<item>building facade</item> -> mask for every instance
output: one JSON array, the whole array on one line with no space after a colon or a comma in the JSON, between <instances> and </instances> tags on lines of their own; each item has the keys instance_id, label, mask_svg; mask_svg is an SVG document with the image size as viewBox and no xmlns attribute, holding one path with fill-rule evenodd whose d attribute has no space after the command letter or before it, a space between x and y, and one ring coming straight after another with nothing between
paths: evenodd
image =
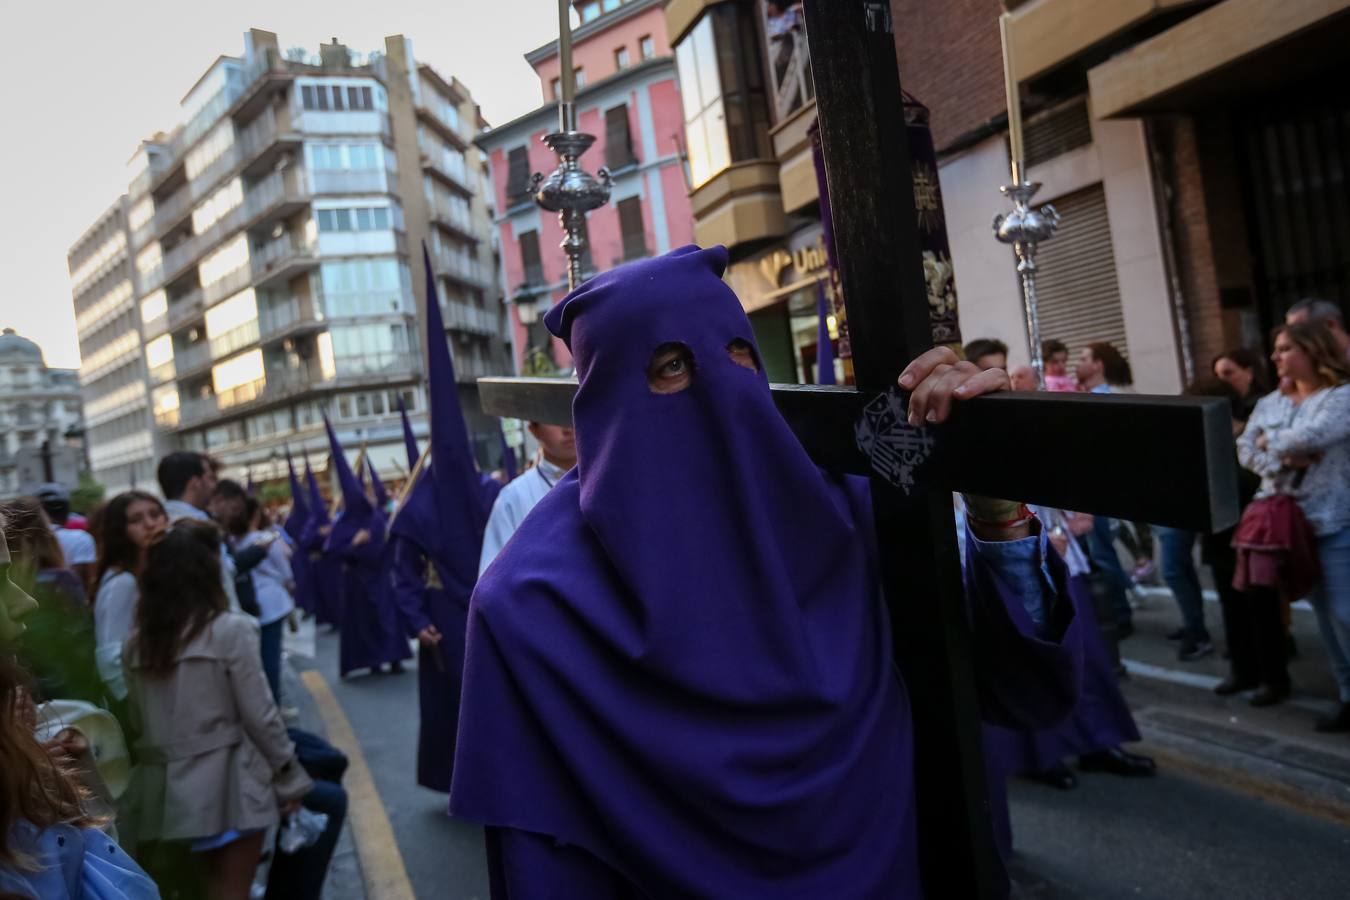
<instances>
[{"instance_id":1,"label":"building facade","mask_svg":"<svg viewBox=\"0 0 1350 900\"><path fill-rule=\"evenodd\" d=\"M589 273L606 270L626 261L663 253L694 240L683 156L683 120L674 63L666 38L660 0L583 0L574 4L582 23L573 32L573 61L578 87L576 98L579 128L598 138L580 161L589 172L607 166L614 180L610 203L587 216L588 253L582 267ZM516 371L543 371L568 364L565 348L549 339L541 320L544 312L567 292L567 264L560 245L564 235L556 214L542 211L527 190L530 174L556 169L558 159L542 142L542 136L558 128L557 97L560 67L556 40L525 55L541 79L542 105L532 112L480 135L477 142L489 158L500 255L500 276L509 305Z\"/></svg>"},{"instance_id":2,"label":"building facade","mask_svg":"<svg viewBox=\"0 0 1350 900\"><path fill-rule=\"evenodd\" d=\"M307 452L318 467L326 454L321 418L326 411L346 444L364 443L383 478L397 479L406 469L396 404L401 396L414 416L417 432L427 432L419 322L427 300L420 248L425 241L435 271L458 376L467 394L478 376L508 369L500 300L495 290L483 159L470 144L482 121L465 86L415 59L410 40L388 37L382 51L363 56L334 41L314 56L293 49L281 54L275 34L254 29L246 35L243 55L217 59L182 100L183 123L143 143L132 160L133 179L118 207L130 269L117 290L120 337L95 344L99 321L90 312L80 324L86 392L106 381L101 365L120 365L143 387L151 425L143 420L135 444L149 460L170 449L192 449L215 455L237 477L276 478L284 475L284 451ZM100 433L91 441L97 476L116 464ZM497 442L486 420L471 428L485 452ZM109 414L130 415L125 405L108 400ZM76 306L89 293L76 278ZM119 299L130 289L133 310Z\"/></svg>"},{"instance_id":3,"label":"building facade","mask_svg":"<svg viewBox=\"0 0 1350 900\"><path fill-rule=\"evenodd\" d=\"M19 335L11 328L5 328L0 335L0 497L9 497L32 491L45 481L60 481L72 490L76 486L79 473L85 469L83 446L84 433L79 375L75 370L48 368L39 345Z\"/></svg>"},{"instance_id":4,"label":"building facade","mask_svg":"<svg viewBox=\"0 0 1350 900\"><path fill-rule=\"evenodd\" d=\"M1302 296L1326 296L1350 311L1350 198L1344 148L1350 145L1350 104L1342 87L1350 78L1343 49L1350 34L1350 0L1311 0L1276 5L1252 0L1108 0L1013 0L1010 36L1023 103L1028 179L1043 183L1036 201L1054 203L1063 217L1059 233L1039 253L1041 333L1078 349L1092 340L1111 340L1131 359L1139 390L1172 394L1226 348L1260 345L1290 303ZM814 117L803 36L791 4L668 0L665 13L684 92L698 242L728 244L736 260L731 277L764 343L779 348L776 379L812 381L816 319L797 281L813 278L816 192L806 131ZM998 0L956 0L943 4L890 0L904 89L930 108L964 337L997 337L1009 343L1013 365L1028 360L1026 333L1011 251L992 237L989 221L1008 206L998 191L1010 178ZM759 54L759 66L729 64L732 46ZM716 132L700 164L696 135ZM777 291L788 293L785 330ZM720 118L731 104L748 114ZM708 112L726 127L708 131Z\"/></svg>"}]
</instances>

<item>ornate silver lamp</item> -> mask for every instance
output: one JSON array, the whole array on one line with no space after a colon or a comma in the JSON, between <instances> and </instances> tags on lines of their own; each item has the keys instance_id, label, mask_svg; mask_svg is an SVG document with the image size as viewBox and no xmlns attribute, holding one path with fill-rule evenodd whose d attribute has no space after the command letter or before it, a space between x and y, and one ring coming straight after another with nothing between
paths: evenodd
<instances>
[{"instance_id":1,"label":"ornate silver lamp","mask_svg":"<svg viewBox=\"0 0 1350 900\"><path fill-rule=\"evenodd\" d=\"M1013 166L1015 184L1001 187L1002 193L1014 202L1011 213L997 215L993 222L993 229L998 240L1012 246L1017 259L1017 270L1021 284L1031 363L1037 373L1038 380L1044 383L1044 364L1039 323L1036 284L1037 267L1036 256L1038 245L1053 236L1060 221L1060 216L1053 206L1048 204L1036 209L1030 206L1032 198L1041 186L1039 182L1025 182L1019 177L1022 170L1020 161Z\"/></svg>"},{"instance_id":2,"label":"ornate silver lamp","mask_svg":"<svg viewBox=\"0 0 1350 900\"><path fill-rule=\"evenodd\" d=\"M560 245L567 257L569 290L576 288L582 281L582 259L586 245L585 213L608 203L612 180L606 167L598 168L598 177L591 175L580 166L578 159L596 140L595 136L578 131L575 104L575 76L571 64L570 0L559 0L560 39L559 44L560 75L559 130L544 137L544 143L559 156L560 165L551 174L534 173L531 178L530 189L537 204L543 209L557 213L565 236Z\"/></svg>"}]
</instances>

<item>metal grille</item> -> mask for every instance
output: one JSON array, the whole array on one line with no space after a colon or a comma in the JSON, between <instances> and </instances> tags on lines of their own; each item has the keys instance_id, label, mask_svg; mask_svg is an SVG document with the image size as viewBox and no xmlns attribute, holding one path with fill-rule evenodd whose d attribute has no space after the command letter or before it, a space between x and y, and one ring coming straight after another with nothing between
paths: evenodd
<instances>
[{"instance_id":1,"label":"metal grille","mask_svg":"<svg viewBox=\"0 0 1350 900\"><path fill-rule=\"evenodd\" d=\"M1100 184L1053 201L1062 216L1061 228L1053 238L1039 246L1037 261L1039 269L1038 284L1040 326L1043 339L1057 339L1068 345L1071 361L1086 344L1097 341L1108 341L1128 357L1124 322L1104 192Z\"/></svg>"},{"instance_id":2,"label":"metal grille","mask_svg":"<svg viewBox=\"0 0 1350 900\"><path fill-rule=\"evenodd\" d=\"M1084 97L1037 116L1028 122L1025 131L1025 161L1028 167L1047 161L1075 149L1092 144L1092 134L1087 99Z\"/></svg>"},{"instance_id":3,"label":"metal grille","mask_svg":"<svg viewBox=\"0 0 1350 900\"><path fill-rule=\"evenodd\" d=\"M1253 116L1238 125L1238 142L1245 168L1249 229L1256 280L1257 302L1263 333L1283 318L1286 308L1302 297L1314 296L1338 302L1343 312L1350 316L1350 99L1340 90L1300 104L1262 104Z\"/></svg>"}]
</instances>

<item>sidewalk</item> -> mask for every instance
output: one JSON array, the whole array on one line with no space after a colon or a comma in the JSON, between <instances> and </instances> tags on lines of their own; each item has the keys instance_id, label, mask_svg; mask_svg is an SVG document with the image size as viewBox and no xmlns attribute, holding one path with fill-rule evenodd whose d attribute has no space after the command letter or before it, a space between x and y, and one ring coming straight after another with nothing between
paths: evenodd
<instances>
[{"instance_id":1,"label":"sidewalk","mask_svg":"<svg viewBox=\"0 0 1350 900\"><path fill-rule=\"evenodd\" d=\"M1350 734L1318 734L1312 727L1317 716L1331 707L1337 694L1312 610L1304 603L1293 607L1292 626L1299 654L1289 665L1296 692L1292 698L1275 707L1253 708L1242 695L1221 698L1211 691L1227 673L1228 662L1222 658L1223 632L1219 606L1211 591L1207 591L1206 622L1217 647L1215 655L1189 663L1177 659L1178 643L1166 641L1166 634L1180 625L1180 615L1169 591L1164 588L1144 588L1134 616L1135 634L1121 643L1119 651L1130 677L1122 684L1146 743L1145 751L1157 754L1160 764L1308 813L1350 826Z\"/></svg>"}]
</instances>

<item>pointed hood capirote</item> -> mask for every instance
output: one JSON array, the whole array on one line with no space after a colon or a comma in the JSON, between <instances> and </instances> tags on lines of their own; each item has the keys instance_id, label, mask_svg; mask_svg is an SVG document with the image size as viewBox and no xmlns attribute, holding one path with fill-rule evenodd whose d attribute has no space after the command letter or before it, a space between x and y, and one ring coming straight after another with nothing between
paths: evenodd
<instances>
[{"instance_id":1,"label":"pointed hood capirote","mask_svg":"<svg viewBox=\"0 0 1350 900\"><path fill-rule=\"evenodd\" d=\"M408 472L412 473L416 467L420 456L415 435L412 428L402 394L399 393L397 402L400 414L402 427L408 462Z\"/></svg>"},{"instance_id":2,"label":"pointed hood capirote","mask_svg":"<svg viewBox=\"0 0 1350 900\"><path fill-rule=\"evenodd\" d=\"M358 530L370 527L373 509L360 480L349 464L329 420L325 415L324 421L330 445L330 455L336 470L342 495L342 510L334 523L325 545L325 552L344 550Z\"/></svg>"},{"instance_id":3,"label":"pointed hood capirote","mask_svg":"<svg viewBox=\"0 0 1350 900\"><path fill-rule=\"evenodd\" d=\"M740 340L755 348L754 333L736 296L723 281L727 251L690 247L599 274L551 309L544 322L572 350L580 383L573 406L578 462L531 512L480 581L472 601L451 809L457 817L543 834L592 853L652 897L825 897L844 885L863 887L852 896L911 896L916 880L907 702L891 661L889 631L869 553L870 515L864 497L824 475L811 461L773 404L766 377L733 361L727 347ZM690 385L677 393L655 394L645 376L656 350L668 344L682 344L693 361Z\"/></svg>"},{"instance_id":4,"label":"pointed hood capirote","mask_svg":"<svg viewBox=\"0 0 1350 900\"><path fill-rule=\"evenodd\" d=\"M286 460L291 498L291 508L283 527L287 534L294 540L298 540L310 515L309 501L298 479L289 449L286 449Z\"/></svg>"},{"instance_id":5,"label":"pointed hood capirote","mask_svg":"<svg viewBox=\"0 0 1350 900\"><path fill-rule=\"evenodd\" d=\"M388 500L388 495L380 478L377 473L369 456L367 456L366 461L371 487L376 509L382 514L387 510Z\"/></svg>"},{"instance_id":6,"label":"pointed hood capirote","mask_svg":"<svg viewBox=\"0 0 1350 900\"><path fill-rule=\"evenodd\" d=\"M477 564L487 517L499 485L478 472L461 406L452 360L441 315L435 278L425 244L423 248L427 302L425 329L427 368L427 389L431 420L430 463L418 469L390 523L390 531L418 545L434 564L444 590L467 610L468 597L477 578Z\"/></svg>"}]
</instances>

